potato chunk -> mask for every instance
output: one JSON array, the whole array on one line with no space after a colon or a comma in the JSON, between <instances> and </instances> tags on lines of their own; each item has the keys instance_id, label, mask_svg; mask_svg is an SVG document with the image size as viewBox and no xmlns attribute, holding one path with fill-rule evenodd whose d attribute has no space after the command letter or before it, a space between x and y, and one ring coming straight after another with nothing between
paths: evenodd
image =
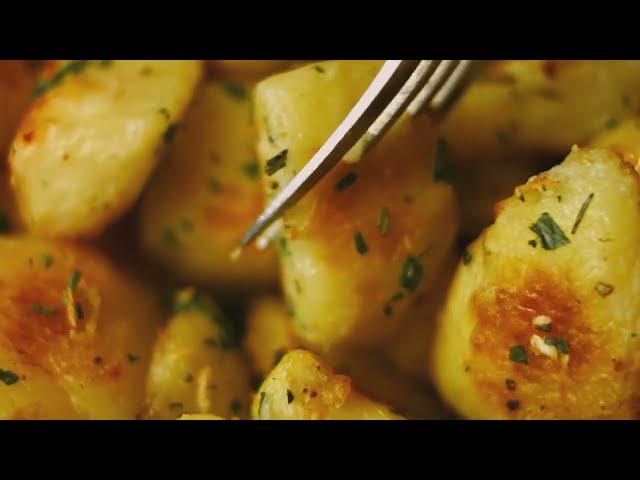
<instances>
[{"instance_id":1,"label":"potato chunk","mask_svg":"<svg viewBox=\"0 0 640 480\"><path fill-rule=\"evenodd\" d=\"M207 67L214 72L237 77L245 78L257 78L283 70L295 62L288 60L207 60Z\"/></svg>"},{"instance_id":2,"label":"potato chunk","mask_svg":"<svg viewBox=\"0 0 640 480\"><path fill-rule=\"evenodd\" d=\"M254 150L255 136L253 128L250 95L251 83L212 82L205 85L198 93L169 151L167 160L161 166L143 197L140 214L140 235L143 249L153 259L182 280L210 285L219 290L248 290L275 285L278 275L275 251L271 249L260 251L253 246L245 250L237 260L231 260L230 253L237 247L244 232L261 212L264 202L264 194L261 187L259 167Z\"/></svg>"},{"instance_id":3,"label":"potato chunk","mask_svg":"<svg viewBox=\"0 0 640 480\"><path fill-rule=\"evenodd\" d=\"M315 348L324 351L343 345L374 347L401 328L405 320L413 314L413 300L429 290L450 249L457 227L455 200L449 178L448 146L432 137L428 118L404 118L357 164L342 162L306 196L285 214L283 235L279 242L284 289L294 316L294 329L299 336ZM264 80L256 88L256 117L259 127L258 154L266 170L264 182L268 193L281 189L311 157L350 110L380 67L378 61L335 61L311 65Z\"/></svg>"},{"instance_id":4,"label":"potato chunk","mask_svg":"<svg viewBox=\"0 0 640 480\"><path fill-rule=\"evenodd\" d=\"M349 377L334 374L332 370L316 356L304 350L295 350L285 355L275 369L270 373L254 399L252 407L252 418L262 420L356 420L360 419L373 420L383 420L402 419L402 417L392 412L390 408L367 398L353 389Z\"/></svg>"},{"instance_id":5,"label":"potato chunk","mask_svg":"<svg viewBox=\"0 0 640 480\"><path fill-rule=\"evenodd\" d=\"M142 412L144 397L144 383L151 354L151 344L155 330L162 317L153 295L137 282L117 270L100 255L88 249L21 236L0 237L0 418L11 419L134 419Z\"/></svg>"},{"instance_id":6,"label":"potato chunk","mask_svg":"<svg viewBox=\"0 0 640 480\"><path fill-rule=\"evenodd\" d=\"M434 360L434 377L441 394L462 415L472 418L578 418L634 418L640 409L638 398L640 363L640 261L637 247L640 243L640 186L637 173L615 153L606 149L579 149L575 147L563 163L532 179L499 205L497 220L470 246L468 261L460 265L438 326Z\"/></svg>"},{"instance_id":7,"label":"potato chunk","mask_svg":"<svg viewBox=\"0 0 640 480\"><path fill-rule=\"evenodd\" d=\"M56 63L56 71L37 87L35 93L40 95L24 118L13 143L9 161L12 179L21 215L29 230L46 237L89 237L97 235L135 202L157 162L164 142L170 141L200 77L201 64L194 61L76 61Z\"/></svg>"},{"instance_id":8,"label":"potato chunk","mask_svg":"<svg viewBox=\"0 0 640 480\"><path fill-rule=\"evenodd\" d=\"M171 300L174 315L165 329L159 335L155 345L147 385L148 419L178 419L183 413L194 414L212 414L224 417L246 417L249 404L249 372L241 351L238 347L235 333L229 321L208 296L187 288L175 293Z\"/></svg>"}]
</instances>

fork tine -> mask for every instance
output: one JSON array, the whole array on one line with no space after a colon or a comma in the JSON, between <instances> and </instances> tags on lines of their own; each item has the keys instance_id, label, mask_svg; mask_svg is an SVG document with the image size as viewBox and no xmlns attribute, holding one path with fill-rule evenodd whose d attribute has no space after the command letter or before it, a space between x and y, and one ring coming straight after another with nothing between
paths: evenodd
<instances>
[{"instance_id":1,"label":"fork tine","mask_svg":"<svg viewBox=\"0 0 640 480\"><path fill-rule=\"evenodd\" d=\"M458 64L447 80L434 97L429 107L430 110L435 111L439 111L448 104L459 90L464 76L468 73L472 63L470 60L461 60Z\"/></svg>"},{"instance_id":2,"label":"fork tine","mask_svg":"<svg viewBox=\"0 0 640 480\"><path fill-rule=\"evenodd\" d=\"M446 60L441 62L436 70L427 83L414 100L409 105L407 110L410 115L414 116L423 110L424 106L428 104L434 97L442 86L448 79L458 63L458 61L452 60Z\"/></svg>"}]
</instances>

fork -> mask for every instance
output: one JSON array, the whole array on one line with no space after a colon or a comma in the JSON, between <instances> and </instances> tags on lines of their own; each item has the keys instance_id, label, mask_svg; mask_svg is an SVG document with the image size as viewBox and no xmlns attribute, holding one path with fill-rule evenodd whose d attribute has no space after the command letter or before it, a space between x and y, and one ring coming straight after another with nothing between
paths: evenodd
<instances>
[{"instance_id":1,"label":"fork","mask_svg":"<svg viewBox=\"0 0 640 480\"><path fill-rule=\"evenodd\" d=\"M412 116L425 112L439 112L449 105L458 92L472 64L471 60L387 60L360 99L341 123L322 146L300 171L275 197L245 234L240 243L240 249L244 248L263 232L289 207L299 200L314 186L342 159L352 162L357 161L383 137L405 110Z\"/></svg>"}]
</instances>

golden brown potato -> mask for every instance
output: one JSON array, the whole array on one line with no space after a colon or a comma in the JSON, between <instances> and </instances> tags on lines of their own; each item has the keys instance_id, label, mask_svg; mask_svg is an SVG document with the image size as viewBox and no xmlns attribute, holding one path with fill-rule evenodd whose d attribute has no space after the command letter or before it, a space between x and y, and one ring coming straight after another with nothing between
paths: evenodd
<instances>
[{"instance_id":1,"label":"golden brown potato","mask_svg":"<svg viewBox=\"0 0 640 480\"><path fill-rule=\"evenodd\" d=\"M469 247L466 264L461 262L439 322L434 357L434 378L443 398L465 417L519 419L544 418L634 418L640 410L638 393L640 374L640 296L638 246L640 239L640 186L637 173L613 151L605 149L579 149L575 147L563 163L516 189L514 196L499 204L497 220Z\"/></svg>"},{"instance_id":2,"label":"golden brown potato","mask_svg":"<svg viewBox=\"0 0 640 480\"><path fill-rule=\"evenodd\" d=\"M263 209L264 197L259 179L259 169L254 150L255 136L252 124L252 109L250 99L251 83L210 82L206 84L198 93L169 151L167 160L162 165L143 196L140 214L140 235L143 250L155 261L182 280L210 285L219 290L246 291L276 285L278 272L274 249L258 250L253 246L246 249L238 259L232 260L229 255L237 247L242 236Z\"/></svg>"},{"instance_id":3,"label":"golden brown potato","mask_svg":"<svg viewBox=\"0 0 640 480\"><path fill-rule=\"evenodd\" d=\"M521 154L564 155L573 144L584 142L605 127L633 115L640 104L640 61L548 60L512 60L491 62L484 73L474 80L443 123L442 134L452 146L457 164L484 161L491 168L496 168L495 158L517 160Z\"/></svg>"},{"instance_id":4,"label":"golden brown potato","mask_svg":"<svg viewBox=\"0 0 640 480\"><path fill-rule=\"evenodd\" d=\"M207 68L215 73L247 79L248 78L256 78L281 71L293 64L294 62L290 60L206 60Z\"/></svg>"},{"instance_id":5,"label":"golden brown potato","mask_svg":"<svg viewBox=\"0 0 640 480\"><path fill-rule=\"evenodd\" d=\"M154 419L176 419L184 413L195 414L212 414L225 417L247 417L250 391L249 382L249 371L242 353L237 344L237 335L229 321L209 297L190 287L175 293L171 299L171 307L174 313L167 326L159 335L154 348L147 386L147 417Z\"/></svg>"},{"instance_id":6,"label":"golden brown potato","mask_svg":"<svg viewBox=\"0 0 640 480\"><path fill-rule=\"evenodd\" d=\"M349 375L355 388L374 399L387 403L409 418L431 419L447 417L447 413L431 389L408 380L378 354L374 352L367 352L350 349L339 352L335 351L326 357L327 362L332 365L337 372ZM254 369L262 379L280 360L288 351L299 348L300 343L293 333L291 318L282 299L275 297L262 297L254 302L250 310L246 327L245 349L251 359ZM425 348L421 346L422 369L426 371Z\"/></svg>"},{"instance_id":7,"label":"golden brown potato","mask_svg":"<svg viewBox=\"0 0 640 480\"><path fill-rule=\"evenodd\" d=\"M0 419L134 419L142 412L144 397L144 382L151 355L151 343L162 312L158 311L154 296L136 281L118 271L100 255L88 249L21 236L7 236L0 239Z\"/></svg>"},{"instance_id":8,"label":"golden brown potato","mask_svg":"<svg viewBox=\"0 0 640 480\"><path fill-rule=\"evenodd\" d=\"M330 367L313 354L303 350L295 350L286 354L274 370L270 372L254 399L252 407L252 418L262 420L355 420L359 419L374 420L382 420L403 419L387 406L370 400L353 389L348 376L334 374Z\"/></svg>"},{"instance_id":9,"label":"golden brown potato","mask_svg":"<svg viewBox=\"0 0 640 480\"><path fill-rule=\"evenodd\" d=\"M285 213L283 235L279 241L284 289L294 317L294 328L297 334L316 349L326 351L339 346L376 346L402 327L404 321L413 314L412 299L428 291L436 278L451 247L457 226L455 201L450 181L448 145L432 136L427 117L412 119L405 117L357 164L342 162L301 201ZM332 61L303 67L262 81L256 88L256 118L259 130L258 155L266 170L264 181L267 191L273 193L285 186L315 152L353 106L381 65L379 61Z\"/></svg>"},{"instance_id":10,"label":"golden brown potato","mask_svg":"<svg viewBox=\"0 0 640 480\"><path fill-rule=\"evenodd\" d=\"M201 72L201 62L156 60L140 61L75 61L54 63L55 71L38 85L34 93L37 97L22 122L13 142L9 158L12 185L15 190L21 215L29 230L46 237L90 237L96 235L128 209L137 198L161 155L163 143L170 142L185 109L190 101Z\"/></svg>"}]
</instances>

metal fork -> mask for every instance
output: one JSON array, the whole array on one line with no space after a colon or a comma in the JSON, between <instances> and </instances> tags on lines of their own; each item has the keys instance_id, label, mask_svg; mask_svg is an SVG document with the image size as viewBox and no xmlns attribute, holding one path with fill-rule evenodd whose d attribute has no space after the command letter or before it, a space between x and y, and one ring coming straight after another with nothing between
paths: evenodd
<instances>
[{"instance_id":1,"label":"metal fork","mask_svg":"<svg viewBox=\"0 0 640 480\"><path fill-rule=\"evenodd\" d=\"M377 143L392 126L405 110L413 116L425 111L438 112L448 106L458 91L472 63L470 60L387 60L374 79L351 111L323 145L292 180L281 190L247 231L241 241L242 249L247 246L282 214L284 210L295 203L323 178L342 158L355 162Z\"/></svg>"}]
</instances>

